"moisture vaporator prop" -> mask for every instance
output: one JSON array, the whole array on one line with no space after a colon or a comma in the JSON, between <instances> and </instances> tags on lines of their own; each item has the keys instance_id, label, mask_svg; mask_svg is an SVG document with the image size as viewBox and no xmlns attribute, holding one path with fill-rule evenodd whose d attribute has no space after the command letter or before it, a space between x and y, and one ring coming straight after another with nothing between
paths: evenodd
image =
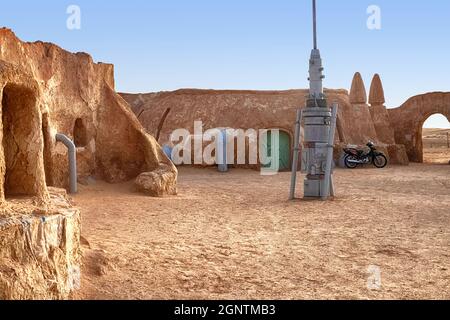
<instances>
[{"instance_id":1,"label":"moisture vaporator prop","mask_svg":"<svg viewBox=\"0 0 450 320\"><path fill-rule=\"evenodd\" d=\"M334 191L332 175L334 135L336 128L336 122L338 105L334 104L332 110L328 107L328 103L323 90L324 68L323 68L321 55L317 45L316 2L317 1L313 0L313 30L314 44L309 63L309 76L310 90L306 105L301 113L300 111L297 119L296 138L296 150L300 151L300 131L301 124L303 121L304 129L304 134L302 146L302 172L306 174L304 185L304 198L319 198L325 200L334 195ZM297 169L296 165L298 161L298 152L295 152L293 174L293 181L291 191L291 198L294 199Z\"/></svg>"}]
</instances>

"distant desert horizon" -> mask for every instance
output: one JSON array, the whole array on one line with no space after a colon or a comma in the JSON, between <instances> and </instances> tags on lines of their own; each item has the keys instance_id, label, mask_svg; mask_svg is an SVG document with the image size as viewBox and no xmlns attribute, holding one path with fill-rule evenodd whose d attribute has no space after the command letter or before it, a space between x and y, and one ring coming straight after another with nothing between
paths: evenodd
<instances>
[{"instance_id":1,"label":"distant desert horizon","mask_svg":"<svg viewBox=\"0 0 450 320\"><path fill-rule=\"evenodd\" d=\"M450 129L442 129L438 128L434 129L430 129L424 128L423 131L424 155L424 163L440 163L445 164L449 163L450 159Z\"/></svg>"}]
</instances>

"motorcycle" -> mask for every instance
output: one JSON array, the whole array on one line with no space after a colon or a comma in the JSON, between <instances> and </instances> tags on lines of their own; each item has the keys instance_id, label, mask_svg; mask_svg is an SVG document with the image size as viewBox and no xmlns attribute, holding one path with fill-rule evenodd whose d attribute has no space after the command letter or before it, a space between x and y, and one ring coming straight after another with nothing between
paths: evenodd
<instances>
[{"instance_id":1,"label":"motorcycle","mask_svg":"<svg viewBox=\"0 0 450 320\"><path fill-rule=\"evenodd\" d=\"M354 148L345 148L344 151L346 155L345 158L345 164L347 168L352 169L356 168L359 165L369 164L372 163L376 167L381 169L386 167L388 163L387 157L381 152L377 151L377 150L373 142L370 142L366 145L369 149L369 151L365 150L362 150Z\"/></svg>"}]
</instances>

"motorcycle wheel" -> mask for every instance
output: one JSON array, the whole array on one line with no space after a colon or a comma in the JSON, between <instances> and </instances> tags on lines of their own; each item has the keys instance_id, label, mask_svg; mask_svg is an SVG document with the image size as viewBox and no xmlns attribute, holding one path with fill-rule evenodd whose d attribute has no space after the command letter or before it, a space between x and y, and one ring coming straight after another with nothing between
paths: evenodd
<instances>
[{"instance_id":1,"label":"motorcycle wheel","mask_svg":"<svg viewBox=\"0 0 450 320\"><path fill-rule=\"evenodd\" d=\"M352 169L354 169L359 165L356 163L349 162L349 160L356 160L356 158L354 156L348 155L345 158L345 164L347 168Z\"/></svg>"},{"instance_id":2,"label":"motorcycle wheel","mask_svg":"<svg viewBox=\"0 0 450 320\"><path fill-rule=\"evenodd\" d=\"M373 162L374 166L380 169L385 168L387 166L388 162L386 156L381 154L374 157Z\"/></svg>"}]
</instances>

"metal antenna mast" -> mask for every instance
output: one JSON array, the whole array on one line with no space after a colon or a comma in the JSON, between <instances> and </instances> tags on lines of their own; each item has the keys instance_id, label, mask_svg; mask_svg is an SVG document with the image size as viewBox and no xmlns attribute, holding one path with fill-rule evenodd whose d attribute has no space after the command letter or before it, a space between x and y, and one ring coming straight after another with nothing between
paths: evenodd
<instances>
[{"instance_id":1,"label":"metal antenna mast","mask_svg":"<svg viewBox=\"0 0 450 320\"><path fill-rule=\"evenodd\" d=\"M317 44L317 25L316 4L316 0L312 0L313 10L313 31L314 47L311 53L309 71L310 93L310 98L311 102L313 102L315 107L318 102L321 107L327 107L323 90L323 78L324 80L322 61L320 51ZM323 101L317 101L321 99Z\"/></svg>"},{"instance_id":2,"label":"metal antenna mast","mask_svg":"<svg viewBox=\"0 0 450 320\"><path fill-rule=\"evenodd\" d=\"M316 49L318 48L317 41L317 23L316 6L316 0L313 0L313 33L314 45L314 49Z\"/></svg>"}]
</instances>

